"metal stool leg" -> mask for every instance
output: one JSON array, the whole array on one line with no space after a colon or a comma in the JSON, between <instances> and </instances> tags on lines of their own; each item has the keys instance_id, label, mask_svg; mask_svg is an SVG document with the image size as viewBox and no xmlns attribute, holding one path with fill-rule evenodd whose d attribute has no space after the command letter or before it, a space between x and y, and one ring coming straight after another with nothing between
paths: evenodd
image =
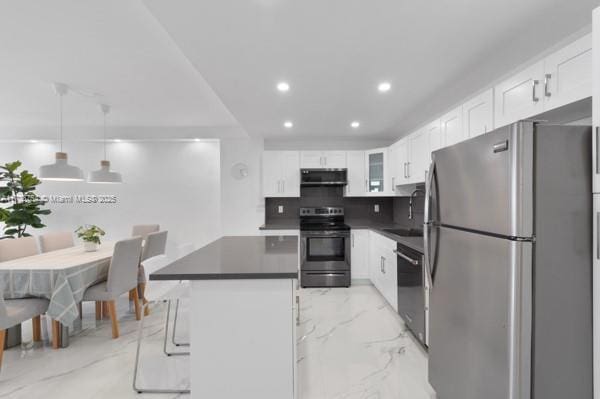
<instances>
[{"instance_id":1,"label":"metal stool leg","mask_svg":"<svg viewBox=\"0 0 600 399\"><path fill-rule=\"evenodd\" d=\"M171 304L171 300L169 300L168 303L167 313L165 325L165 332L163 348L163 352L168 356L186 356L190 354L190 352L169 352L167 349L168 334L169 327L169 323Z\"/></svg>"},{"instance_id":2,"label":"metal stool leg","mask_svg":"<svg viewBox=\"0 0 600 399\"><path fill-rule=\"evenodd\" d=\"M142 388L137 386L137 377L139 365L140 350L143 332L144 319L144 315L146 308L151 303L147 303L143 305L142 314L138 329L138 335L136 355L135 361L133 382L132 386L134 391L138 393L170 393L175 394L184 393L189 393L192 392L188 389L150 389ZM170 309L170 302L169 307ZM168 316L167 319L168 322Z\"/></svg>"},{"instance_id":3,"label":"metal stool leg","mask_svg":"<svg viewBox=\"0 0 600 399\"><path fill-rule=\"evenodd\" d=\"M172 342L175 346L179 347L180 346L190 346L190 344L189 343L181 342L176 342L175 338L176 334L176 330L178 317L178 312L180 300L178 299L177 298L175 312L173 329L172 336Z\"/></svg>"}]
</instances>

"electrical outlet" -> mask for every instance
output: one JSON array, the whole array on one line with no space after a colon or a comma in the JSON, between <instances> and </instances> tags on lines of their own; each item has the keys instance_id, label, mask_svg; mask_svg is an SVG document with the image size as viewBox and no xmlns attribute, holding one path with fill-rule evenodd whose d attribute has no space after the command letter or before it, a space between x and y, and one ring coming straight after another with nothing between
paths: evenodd
<instances>
[{"instance_id":1,"label":"electrical outlet","mask_svg":"<svg viewBox=\"0 0 600 399\"><path fill-rule=\"evenodd\" d=\"M375 204L374 207L374 211L375 213L379 213L380 212L380 208L379 204Z\"/></svg>"},{"instance_id":2,"label":"electrical outlet","mask_svg":"<svg viewBox=\"0 0 600 399\"><path fill-rule=\"evenodd\" d=\"M284 207L281 205L279 205L278 208L278 213L281 214L284 212Z\"/></svg>"}]
</instances>

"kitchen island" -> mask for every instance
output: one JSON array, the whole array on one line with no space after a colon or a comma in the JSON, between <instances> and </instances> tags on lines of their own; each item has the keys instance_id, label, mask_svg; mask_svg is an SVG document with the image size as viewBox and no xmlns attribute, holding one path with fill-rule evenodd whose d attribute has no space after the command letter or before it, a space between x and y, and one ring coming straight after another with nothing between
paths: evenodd
<instances>
[{"instance_id":1,"label":"kitchen island","mask_svg":"<svg viewBox=\"0 0 600 399\"><path fill-rule=\"evenodd\" d=\"M244 237L223 237L197 250L150 275L150 280L191 280L190 316L190 339L191 343L190 380L192 398L293 399L296 395L296 328L295 324L298 269L298 236L248 236Z\"/></svg>"}]
</instances>

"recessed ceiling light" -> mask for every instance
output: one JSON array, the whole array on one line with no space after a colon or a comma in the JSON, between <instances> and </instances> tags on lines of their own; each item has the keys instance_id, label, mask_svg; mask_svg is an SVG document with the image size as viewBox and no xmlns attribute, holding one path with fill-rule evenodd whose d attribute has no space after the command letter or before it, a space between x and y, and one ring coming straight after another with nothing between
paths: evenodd
<instances>
[{"instance_id":1,"label":"recessed ceiling light","mask_svg":"<svg viewBox=\"0 0 600 399\"><path fill-rule=\"evenodd\" d=\"M356 128L360 127L360 122L356 121L352 121L354 122L351 122L351 127L356 129Z\"/></svg>"},{"instance_id":2,"label":"recessed ceiling light","mask_svg":"<svg viewBox=\"0 0 600 399\"><path fill-rule=\"evenodd\" d=\"M199 138L195 138L194 140L195 142L199 142L201 140Z\"/></svg>"},{"instance_id":3,"label":"recessed ceiling light","mask_svg":"<svg viewBox=\"0 0 600 399\"><path fill-rule=\"evenodd\" d=\"M290 85L286 82L279 82L277 85L277 87L278 91L282 92L286 92L289 91L290 87Z\"/></svg>"},{"instance_id":4,"label":"recessed ceiling light","mask_svg":"<svg viewBox=\"0 0 600 399\"><path fill-rule=\"evenodd\" d=\"M119 139L114 139L114 142L120 142L123 140Z\"/></svg>"},{"instance_id":5,"label":"recessed ceiling light","mask_svg":"<svg viewBox=\"0 0 600 399\"><path fill-rule=\"evenodd\" d=\"M38 140L29 140L30 143L38 143Z\"/></svg>"},{"instance_id":6,"label":"recessed ceiling light","mask_svg":"<svg viewBox=\"0 0 600 399\"><path fill-rule=\"evenodd\" d=\"M378 86L379 93L380 92L388 92L391 88L391 84L388 82L381 82Z\"/></svg>"},{"instance_id":7,"label":"recessed ceiling light","mask_svg":"<svg viewBox=\"0 0 600 399\"><path fill-rule=\"evenodd\" d=\"M285 121L287 122L284 122L284 127L289 129L290 128L294 127L293 126L293 122L289 121Z\"/></svg>"}]
</instances>

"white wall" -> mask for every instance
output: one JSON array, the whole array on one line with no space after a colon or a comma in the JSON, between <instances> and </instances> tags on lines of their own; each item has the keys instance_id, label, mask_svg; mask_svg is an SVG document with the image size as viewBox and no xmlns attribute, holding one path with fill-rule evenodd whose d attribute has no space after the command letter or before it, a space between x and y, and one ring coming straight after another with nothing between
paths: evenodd
<instances>
[{"instance_id":1,"label":"white wall","mask_svg":"<svg viewBox=\"0 0 600 399\"><path fill-rule=\"evenodd\" d=\"M117 239L129 236L133 224L158 223L169 232L170 242L192 242L197 245L203 245L220 236L220 145L216 139L197 142L127 142L109 144L109 155L113 169L122 173L125 183L121 185L90 184L83 182L43 182L38 192L45 195L105 194L117 196L117 204L47 204L53 213L42 220L48 226L45 230L63 230L72 231L81 224L96 224L108 231L106 239ZM56 145L48 143L5 143L0 143L0 164L20 159L26 168L36 174L40 165L53 162ZM99 162L102 157L101 143L79 142L64 144L69 156L69 162L87 171L99 169ZM43 230L32 230L35 235Z\"/></svg>"},{"instance_id":2,"label":"white wall","mask_svg":"<svg viewBox=\"0 0 600 399\"><path fill-rule=\"evenodd\" d=\"M261 162L263 147L263 139L244 138L246 139L227 139L221 140L221 211L222 231L224 235L257 235L259 225L264 224L264 199L262 195ZM232 176L231 169L236 163L245 163L248 167L249 174L245 179L237 180Z\"/></svg>"}]
</instances>

